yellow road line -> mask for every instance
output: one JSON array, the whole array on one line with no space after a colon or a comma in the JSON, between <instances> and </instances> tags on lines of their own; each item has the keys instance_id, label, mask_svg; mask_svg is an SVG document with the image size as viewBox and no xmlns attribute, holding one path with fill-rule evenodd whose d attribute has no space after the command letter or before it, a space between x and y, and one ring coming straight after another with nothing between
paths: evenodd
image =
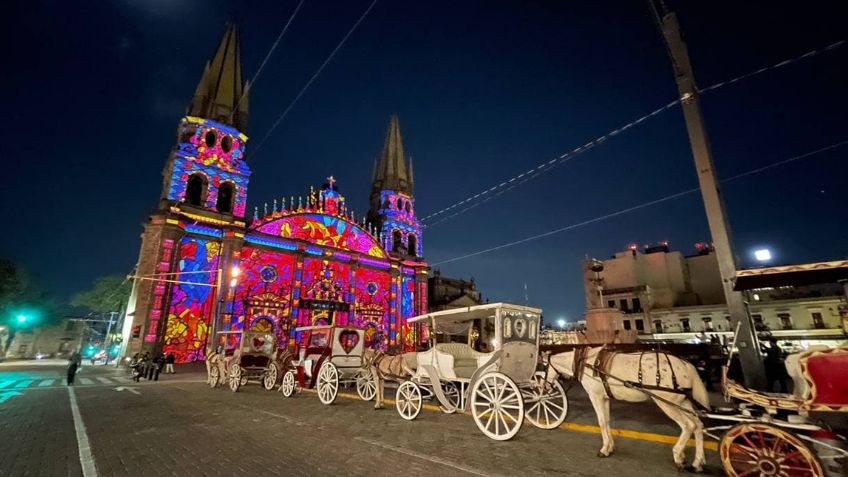
<instances>
[{"instance_id":1,"label":"yellow road line","mask_svg":"<svg viewBox=\"0 0 848 477\"><path fill-rule=\"evenodd\" d=\"M652 433L623 429L611 429L611 435L626 438L674 445L677 441L678 437L669 435ZM566 422L558 427L566 430L598 434L602 433L600 427L593 425L573 423ZM704 450L718 451L718 443L711 441L704 441ZM442 412L440 406L429 404L423 404L423 408L428 410ZM348 399L357 400L361 400L358 395L343 393L339 393L338 396ZM695 447L694 439L690 439L687 443L687 447ZM394 400L387 398L383 401L387 404L395 404ZM317 392L312 389L303 389L303 391L315 394Z\"/></svg>"}]
</instances>

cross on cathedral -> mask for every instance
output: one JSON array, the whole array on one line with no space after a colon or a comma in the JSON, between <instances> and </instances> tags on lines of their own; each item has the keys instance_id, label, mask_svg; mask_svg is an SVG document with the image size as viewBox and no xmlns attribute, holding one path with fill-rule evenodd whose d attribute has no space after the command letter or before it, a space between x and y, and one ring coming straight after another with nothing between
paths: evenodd
<instances>
[{"instance_id":1,"label":"cross on cathedral","mask_svg":"<svg viewBox=\"0 0 848 477\"><path fill-rule=\"evenodd\" d=\"M334 184L336 181L332 175L327 178L326 179L330 190L334 190Z\"/></svg>"}]
</instances>

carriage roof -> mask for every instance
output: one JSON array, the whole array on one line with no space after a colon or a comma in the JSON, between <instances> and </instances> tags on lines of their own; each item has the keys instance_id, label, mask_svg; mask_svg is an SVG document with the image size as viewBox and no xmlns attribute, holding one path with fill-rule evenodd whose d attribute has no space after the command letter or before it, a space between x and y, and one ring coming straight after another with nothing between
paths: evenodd
<instances>
[{"instance_id":1,"label":"carriage roof","mask_svg":"<svg viewBox=\"0 0 848 477\"><path fill-rule=\"evenodd\" d=\"M455 323L470 322L479 319L484 319L492 316L493 311L500 309L505 309L524 313L541 314L542 309L500 302L439 311L417 316L409 319L409 323L423 322L431 319L435 324L452 322Z\"/></svg>"}]
</instances>

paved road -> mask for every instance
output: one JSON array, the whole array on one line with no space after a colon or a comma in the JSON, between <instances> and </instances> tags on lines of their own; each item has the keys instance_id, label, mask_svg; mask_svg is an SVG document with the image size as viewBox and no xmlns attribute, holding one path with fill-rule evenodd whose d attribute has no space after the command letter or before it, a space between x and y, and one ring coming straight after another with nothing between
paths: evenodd
<instances>
[{"instance_id":1,"label":"paved road","mask_svg":"<svg viewBox=\"0 0 848 477\"><path fill-rule=\"evenodd\" d=\"M100 475L231 475L235 474L278 475L455 475L612 475L649 476L678 475L671 461L671 445L653 441L618 437L616 454L607 460L594 457L600 445L599 435L584 430L596 421L582 390L570 390L569 427L583 430L560 429L545 431L527 426L509 442L494 442L480 433L469 415L449 415L425 410L414 423L402 420L392 408L375 412L368 403L342 397L331 407L322 406L314 394L304 394L287 399L252 382L237 393L207 387L197 368L178 367L178 374L153 382L131 383L122 372L110 367L84 367L72 392L61 383L64 367L58 364L37 366L3 363L0 367L0 476L83 476L83 465ZM613 405L614 427L668 435L677 435L677 429L652 406ZM720 476L716 453L708 451L709 472ZM79 420L74 420L71 392L77 402Z\"/></svg>"}]
</instances>

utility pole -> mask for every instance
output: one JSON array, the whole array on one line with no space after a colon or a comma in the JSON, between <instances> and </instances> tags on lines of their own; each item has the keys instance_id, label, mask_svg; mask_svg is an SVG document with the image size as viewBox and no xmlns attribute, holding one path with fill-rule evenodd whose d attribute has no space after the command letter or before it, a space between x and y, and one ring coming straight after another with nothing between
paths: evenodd
<instances>
[{"instance_id":1,"label":"utility pole","mask_svg":"<svg viewBox=\"0 0 848 477\"><path fill-rule=\"evenodd\" d=\"M738 330L735 340L747 386L757 389L765 389L764 368L754 328L741 294L733 290L736 268L725 211L719 189L709 143L699 103L699 94L690 62L687 47L682 38L677 17L673 12L667 12L661 0L658 10L655 0L649 0L650 6L662 33L672 62L699 182L719 269L732 327Z\"/></svg>"}]
</instances>

